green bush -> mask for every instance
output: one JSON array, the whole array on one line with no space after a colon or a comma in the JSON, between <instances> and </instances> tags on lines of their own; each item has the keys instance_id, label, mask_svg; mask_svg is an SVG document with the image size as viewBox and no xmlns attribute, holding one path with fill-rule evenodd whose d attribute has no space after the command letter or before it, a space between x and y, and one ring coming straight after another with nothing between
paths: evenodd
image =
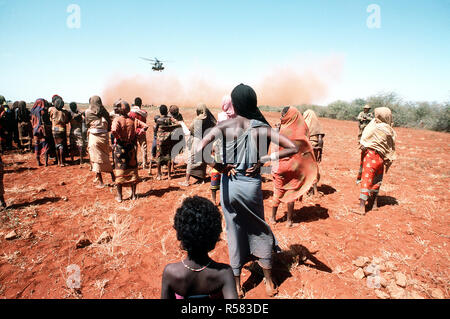
<instances>
[{"instance_id":1,"label":"green bush","mask_svg":"<svg viewBox=\"0 0 450 319\"><path fill-rule=\"evenodd\" d=\"M345 120L356 121L357 116L363 109L364 105L368 104L372 107L372 111L378 107L386 107L390 108L393 114L394 126L402 127L419 128L438 131L450 132L450 101L441 104L434 102L405 102L394 92L382 93L371 96L366 99L358 98L349 103L345 101L339 100L331 103L327 106L313 105L299 105L295 107L303 113L308 109L312 109L319 117L323 117L341 120ZM282 108L276 108L264 105L261 109L265 111L281 111Z\"/></svg>"}]
</instances>

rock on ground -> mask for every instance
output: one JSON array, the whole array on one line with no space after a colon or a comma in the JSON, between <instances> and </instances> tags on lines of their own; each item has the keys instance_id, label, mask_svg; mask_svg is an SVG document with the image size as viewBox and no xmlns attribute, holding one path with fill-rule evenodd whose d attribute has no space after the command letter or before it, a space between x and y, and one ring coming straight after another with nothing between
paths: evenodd
<instances>
[{"instance_id":1,"label":"rock on ground","mask_svg":"<svg viewBox=\"0 0 450 319\"><path fill-rule=\"evenodd\" d=\"M399 272L395 273L395 280L397 285L403 288L405 288L407 284L407 279L405 275L402 273Z\"/></svg>"},{"instance_id":2,"label":"rock on ground","mask_svg":"<svg viewBox=\"0 0 450 319\"><path fill-rule=\"evenodd\" d=\"M5 239L8 240L13 240L18 238L18 236L15 230L12 230L12 231L7 234L6 233Z\"/></svg>"},{"instance_id":3,"label":"rock on ground","mask_svg":"<svg viewBox=\"0 0 450 319\"><path fill-rule=\"evenodd\" d=\"M365 276L363 269L359 268L354 272L353 276L358 279L363 279Z\"/></svg>"},{"instance_id":4,"label":"rock on ground","mask_svg":"<svg viewBox=\"0 0 450 319\"><path fill-rule=\"evenodd\" d=\"M353 264L357 267L358 267L362 268L366 266L370 263L370 259L367 257L360 256L360 257L353 261Z\"/></svg>"}]
</instances>

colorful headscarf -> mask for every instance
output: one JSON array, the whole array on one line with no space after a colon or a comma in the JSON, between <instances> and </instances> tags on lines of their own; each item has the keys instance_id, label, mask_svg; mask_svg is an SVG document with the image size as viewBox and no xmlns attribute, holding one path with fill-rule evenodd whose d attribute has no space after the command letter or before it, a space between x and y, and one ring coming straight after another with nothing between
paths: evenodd
<instances>
[{"instance_id":1,"label":"colorful headscarf","mask_svg":"<svg viewBox=\"0 0 450 319\"><path fill-rule=\"evenodd\" d=\"M46 106L47 102L43 99L42 98L36 100L34 105L32 109L31 110L32 119L33 133L34 136L37 136L41 134L45 134L44 121L42 114L46 109Z\"/></svg>"},{"instance_id":2,"label":"colorful headscarf","mask_svg":"<svg viewBox=\"0 0 450 319\"><path fill-rule=\"evenodd\" d=\"M218 114L218 122L221 122L236 117L236 115L232 102L231 96L227 95L228 96L224 96L222 100L222 112Z\"/></svg>"}]
</instances>

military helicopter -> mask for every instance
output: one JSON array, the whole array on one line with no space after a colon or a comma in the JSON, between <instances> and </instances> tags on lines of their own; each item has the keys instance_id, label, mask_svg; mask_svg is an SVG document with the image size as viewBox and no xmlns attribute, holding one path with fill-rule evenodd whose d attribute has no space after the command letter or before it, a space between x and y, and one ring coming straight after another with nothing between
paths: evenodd
<instances>
[{"instance_id":1,"label":"military helicopter","mask_svg":"<svg viewBox=\"0 0 450 319\"><path fill-rule=\"evenodd\" d=\"M152 70L155 71L159 71L161 72L165 69L163 65L163 62L168 62L166 61L161 61L156 58L156 57L153 59L143 58L145 57L139 57L142 59L146 61L152 62Z\"/></svg>"}]
</instances>

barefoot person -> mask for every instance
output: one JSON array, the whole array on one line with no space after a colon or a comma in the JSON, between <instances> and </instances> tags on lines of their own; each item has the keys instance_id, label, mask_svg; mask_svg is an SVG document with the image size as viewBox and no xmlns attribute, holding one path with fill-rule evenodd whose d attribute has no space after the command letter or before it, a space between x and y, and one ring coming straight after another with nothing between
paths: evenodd
<instances>
[{"instance_id":1,"label":"barefoot person","mask_svg":"<svg viewBox=\"0 0 450 319\"><path fill-rule=\"evenodd\" d=\"M225 299L238 299L232 270L229 265L215 262L207 254L214 249L222 231L221 215L215 205L205 198L195 196L184 199L183 203L177 210L174 219L174 227L182 248L187 252L187 258L177 263L168 264L164 270L162 278L161 299L192 299L221 297Z\"/></svg>"},{"instance_id":2,"label":"barefoot person","mask_svg":"<svg viewBox=\"0 0 450 319\"><path fill-rule=\"evenodd\" d=\"M374 205L377 207L376 198L379 192L383 178L384 172L388 172L389 169L396 157L395 150L395 142L396 134L392 127L393 123L391 110L386 107L375 108L375 118L367 125L362 134L360 142L361 156L361 161L359 173L357 179L357 184L361 184L360 201L359 209L355 212L362 215L366 215L366 202L369 201L369 207Z\"/></svg>"},{"instance_id":3,"label":"barefoot person","mask_svg":"<svg viewBox=\"0 0 450 319\"><path fill-rule=\"evenodd\" d=\"M66 133L67 125L70 120L70 113L63 109L64 105L63 99L58 96L55 98L54 96L54 106L49 108L50 119L52 123L52 131L56 149L57 162L61 168L62 167L65 166L65 155L67 151L66 147L67 145L67 131Z\"/></svg>"},{"instance_id":4,"label":"barefoot person","mask_svg":"<svg viewBox=\"0 0 450 319\"><path fill-rule=\"evenodd\" d=\"M295 201L301 199L304 194L311 188L315 181L318 173L318 169L313 152L313 149L308 138L308 128L301 113L296 108L290 107L285 107L282 112L280 130L280 134L284 135L294 142L299 149L299 152L292 156L287 158L280 159L279 162L272 167L272 174L274 182L274 190L271 222L275 224L277 211L281 202L287 204L288 211L287 214L287 226L291 227L293 223L292 217L294 208Z\"/></svg>"},{"instance_id":5,"label":"barefoot person","mask_svg":"<svg viewBox=\"0 0 450 319\"><path fill-rule=\"evenodd\" d=\"M172 154L172 149L174 145L174 141L171 134L176 128L180 126L175 119L168 115L168 109L166 105L161 105L159 111L160 109L160 117L156 121L156 127L157 131L156 140L156 152L157 174L157 180L162 180L162 165L166 164L168 169L168 179L171 180Z\"/></svg>"},{"instance_id":6,"label":"barefoot person","mask_svg":"<svg viewBox=\"0 0 450 319\"><path fill-rule=\"evenodd\" d=\"M53 140L52 133L52 127L48 111L49 105L47 101L43 99L37 99L31 111L31 119L33 131L34 146L36 159L38 166L41 166L42 164L40 160L42 154L44 154L45 160L45 166L49 165L48 164L48 159L51 145Z\"/></svg>"},{"instance_id":7,"label":"barefoot person","mask_svg":"<svg viewBox=\"0 0 450 319\"><path fill-rule=\"evenodd\" d=\"M129 117L130 107L126 101L119 101L117 104L121 105L118 107L120 116L113 120L111 132L115 139L115 144L113 149L114 169L114 173L116 180L117 195L116 199L119 203L122 202L122 186L131 186L131 199L136 200L136 188L139 181L137 155L137 150L138 132L146 132L148 126L143 122L138 119L133 119Z\"/></svg>"},{"instance_id":8,"label":"barefoot person","mask_svg":"<svg viewBox=\"0 0 450 319\"><path fill-rule=\"evenodd\" d=\"M197 162L194 157L195 150L205 135L205 132L215 126L217 122L215 118L205 104L199 104L196 111L197 116L194 120L189 129L190 135L187 146L188 150L188 160L186 172L186 177L184 182L179 184L183 186L189 186L189 181L191 176L195 178L200 182L204 181L206 177L206 172L207 164L201 161Z\"/></svg>"},{"instance_id":9,"label":"barefoot person","mask_svg":"<svg viewBox=\"0 0 450 319\"><path fill-rule=\"evenodd\" d=\"M228 246L231 266L235 277L236 286L240 296L244 295L240 282L240 274L244 264L256 258L264 273L267 294L272 297L277 293L277 289L272 279L272 253L278 250L277 242L271 229L264 219L264 209L260 168L263 163L296 154L298 150L297 146L290 140L271 128L257 106L257 97L255 92L251 87L241 84L234 89L231 95L232 101L237 117L219 123L209 132L199 145L196 151L199 153L217 138L224 137L223 156L223 164L213 162L209 159L204 159L222 174L221 189L221 204L226 221ZM269 156L267 152L271 140L280 145L284 149ZM209 152L205 152L206 157Z\"/></svg>"},{"instance_id":10,"label":"barefoot person","mask_svg":"<svg viewBox=\"0 0 450 319\"><path fill-rule=\"evenodd\" d=\"M108 132L111 126L111 122L109 114L103 105L100 96L92 96L89 101L89 107L85 112L85 117L86 125L88 128L88 147L91 166L91 170L96 173L96 178L94 181L99 183L98 188L104 187L102 172L110 173L113 183L115 180L113 170L109 156L110 150Z\"/></svg>"}]
</instances>

